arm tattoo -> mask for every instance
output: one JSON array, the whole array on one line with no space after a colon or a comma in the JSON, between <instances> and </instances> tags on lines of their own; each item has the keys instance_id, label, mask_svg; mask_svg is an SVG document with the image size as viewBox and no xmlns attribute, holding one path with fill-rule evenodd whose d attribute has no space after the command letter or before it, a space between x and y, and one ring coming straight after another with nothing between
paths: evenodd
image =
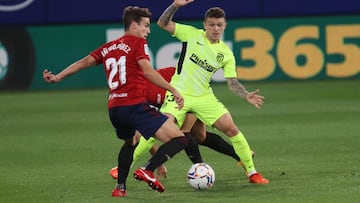
<instances>
[{"instance_id":1,"label":"arm tattoo","mask_svg":"<svg viewBox=\"0 0 360 203\"><path fill-rule=\"evenodd\" d=\"M246 99L246 97L248 93L244 86L239 82L237 78L227 78L226 81L227 79L227 84L230 90L243 99Z\"/></svg>"},{"instance_id":2,"label":"arm tattoo","mask_svg":"<svg viewBox=\"0 0 360 203\"><path fill-rule=\"evenodd\" d=\"M178 9L178 7L173 6L175 5L170 5L162 14L159 18L159 22L161 22L161 24L165 25L165 26L169 24L169 23L172 19L175 13Z\"/></svg>"}]
</instances>

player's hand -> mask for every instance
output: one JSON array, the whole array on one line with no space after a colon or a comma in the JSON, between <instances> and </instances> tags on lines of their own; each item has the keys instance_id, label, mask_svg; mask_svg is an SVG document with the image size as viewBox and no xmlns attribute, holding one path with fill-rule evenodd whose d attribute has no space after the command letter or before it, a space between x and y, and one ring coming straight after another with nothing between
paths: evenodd
<instances>
[{"instance_id":1,"label":"player's hand","mask_svg":"<svg viewBox=\"0 0 360 203\"><path fill-rule=\"evenodd\" d=\"M60 81L60 79L50 71L49 72L46 68L43 72L43 78L46 82L51 83L56 83Z\"/></svg>"},{"instance_id":2,"label":"player's hand","mask_svg":"<svg viewBox=\"0 0 360 203\"><path fill-rule=\"evenodd\" d=\"M162 178L166 179L167 177L167 167L166 169L165 165L161 164L163 165L160 165L157 169L157 174L156 179L159 180Z\"/></svg>"},{"instance_id":3,"label":"player's hand","mask_svg":"<svg viewBox=\"0 0 360 203\"><path fill-rule=\"evenodd\" d=\"M246 99L249 103L253 105L257 108L260 109L261 107L264 103L264 96L258 95L258 94L260 90L258 89L252 92L249 92L246 97Z\"/></svg>"},{"instance_id":4,"label":"player's hand","mask_svg":"<svg viewBox=\"0 0 360 203\"><path fill-rule=\"evenodd\" d=\"M175 100L178 105L178 108L179 110L183 108L184 104L184 99L180 93L176 90L172 92Z\"/></svg>"},{"instance_id":5,"label":"player's hand","mask_svg":"<svg viewBox=\"0 0 360 203\"><path fill-rule=\"evenodd\" d=\"M174 0L174 5L175 5L179 7L181 7L188 4L193 2L195 0Z\"/></svg>"}]
</instances>

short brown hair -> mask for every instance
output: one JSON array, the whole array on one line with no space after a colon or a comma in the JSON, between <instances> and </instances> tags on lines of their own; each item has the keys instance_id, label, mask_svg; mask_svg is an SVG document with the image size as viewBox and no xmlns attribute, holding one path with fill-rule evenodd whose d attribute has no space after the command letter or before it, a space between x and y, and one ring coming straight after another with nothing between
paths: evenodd
<instances>
[{"instance_id":1,"label":"short brown hair","mask_svg":"<svg viewBox=\"0 0 360 203\"><path fill-rule=\"evenodd\" d=\"M126 31L130 26L130 24L134 21L138 23L140 23L142 17L146 17L150 18L152 15L152 14L148 8L142 8L135 6L127 6L123 11L122 20Z\"/></svg>"},{"instance_id":2,"label":"short brown hair","mask_svg":"<svg viewBox=\"0 0 360 203\"><path fill-rule=\"evenodd\" d=\"M209 8L206 12L205 15L205 19L208 18L222 18L226 19L226 15L224 10L219 7L211 7L213 8Z\"/></svg>"}]
</instances>

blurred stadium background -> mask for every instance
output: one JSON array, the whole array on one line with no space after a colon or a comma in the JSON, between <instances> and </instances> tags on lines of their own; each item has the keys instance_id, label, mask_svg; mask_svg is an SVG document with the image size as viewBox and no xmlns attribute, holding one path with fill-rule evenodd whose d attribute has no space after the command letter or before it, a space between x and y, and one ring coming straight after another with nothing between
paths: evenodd
<instances>
[{"instance_id":1,"label":"blurred stadium background","mask_svg":"<svg viewBox=\"0 0 360 203\"><path fill-rule=\"evenodd\" d=\"M302 0L249 0L231 1L197 0L190 6L177 12L175 19L201 26L204 12L211 6L220 6L226 10L229 23L225 34L224 39L234 51L237 61L239 80L250 81L285 80L303 80L359 78L360 62L360 0L336 0L324 1ZM41 73L45 67L57 72L74 61L86 55L93 49L105 42L119 36L123 31L121 24L122 9L128 5L136 5L150 8L153 14L152 23L152 33L148 39L152 55L152 60L154 67L158 68L175 65L180 47L180 43L173 39L157 27L155 23L158 17L171 1L161 1L157 2L145 0L123 1L108 0L87 2L64 0L1 0L0 5L0 90L18 89L23 90L57 88L90 88L105 87L104 81L98 78L99 74L103 74L101 68L96 68L73 77L56 86L47 86L42 82ZM213 81L221 81L221 72L214 76Z\"/></svg>"}]
</instances>

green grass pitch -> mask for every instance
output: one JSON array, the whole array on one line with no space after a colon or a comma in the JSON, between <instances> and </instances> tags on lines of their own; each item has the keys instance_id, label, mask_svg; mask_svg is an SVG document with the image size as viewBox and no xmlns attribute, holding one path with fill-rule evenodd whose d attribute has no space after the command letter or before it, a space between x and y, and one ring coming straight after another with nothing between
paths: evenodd
<instances>
[{"instance_id":1,"label":"green grass pitch","mask_svg":"<svg viewBox=\"0 0 360 203\"><path fill-rule=\"evenodd\" d=\"M232 159L204 147L200 148L205 161L212 166L216 174L215 185L209 191L194 191L186 182L186 173L191 164L183 151L165 164L168 169L168 178L162 182L167 190L162 194L151 191L145 183L136 181L132 176L132 172L149 158L149 155L142 157L131 170L127 184L129 197L121 198L111 198L111 192L116 183L108 174L109 169L116 165L117 155L122 142L116 138L108 118L106 106L107 89L92 90L7 92L0 92L0 202L182 202L269 202L273 203L290 202L355 202L360 200L360 80L330 80L323 81L260 82L244 83L249 90L260 89L260 93L266 97L264 107L259 110L238 98L229 91L225 84L214 84L213 88L216 95L230 110L237 125L247 138L250 145L256 153L255 160L256 169L271 181L268 185L250 185L241 168Z\"/></svg>"}]
</instances>

